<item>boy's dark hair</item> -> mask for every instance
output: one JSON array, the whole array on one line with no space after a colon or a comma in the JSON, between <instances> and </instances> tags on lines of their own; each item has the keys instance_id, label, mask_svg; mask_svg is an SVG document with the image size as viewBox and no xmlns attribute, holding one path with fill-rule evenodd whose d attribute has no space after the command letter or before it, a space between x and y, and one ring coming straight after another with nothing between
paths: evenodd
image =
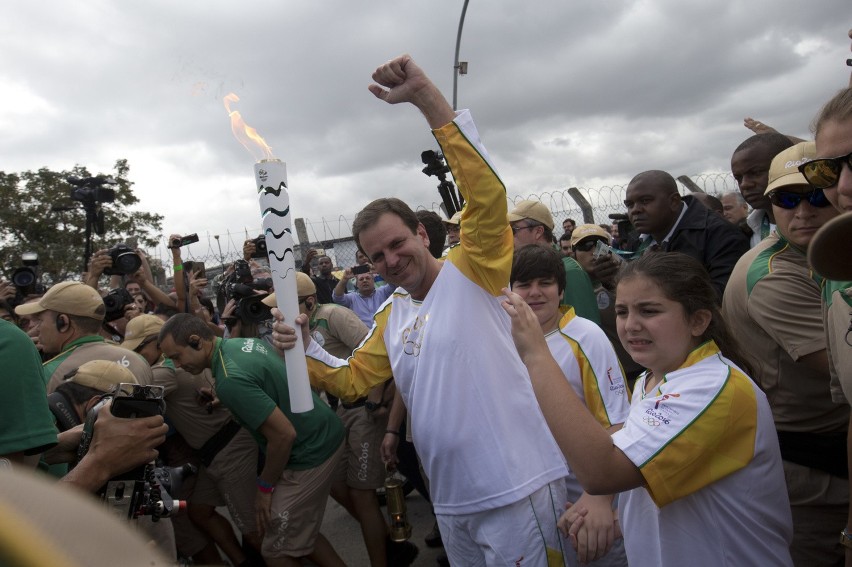
<instances>
[{"instance_id":1,"label":"boy's dark hair","mask_svg":"<svg viewBox=\"0 0 852 567\"><path fill-rule=\"evenodd\" d=\"M563 260L557 251L550 247L536 244L531 244L523 247L515 252L510 278L511 286L516 282L527 282L539 278L552 278L556 280L560 295L564 291L566 284L566 276Z\"/></svg>"},{"instance_id":2,"label":"boy's dark hair","mask_svg":"<svg viewBox=\"0 0 852 567\"><path fill-rule=\"evenodd\" d=\"M424 227L430 240L429 249L431 255L436 258L441 258L443 254L444 245L447 235L447 231L444 223L440 216L434 212L423 209L416 212L416 216Z\"/></svg>"}]
</instances>

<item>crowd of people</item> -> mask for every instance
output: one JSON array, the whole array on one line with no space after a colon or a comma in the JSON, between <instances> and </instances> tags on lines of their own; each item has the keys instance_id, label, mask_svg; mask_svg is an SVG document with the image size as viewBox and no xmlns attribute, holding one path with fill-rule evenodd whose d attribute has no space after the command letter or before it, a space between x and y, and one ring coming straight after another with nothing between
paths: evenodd
<instances>
[{"instance_id":1,"label":"crowd of people","mask_svg":"<svg viewBox=\"0 0 852 567\"><path fill-rule=\"evenodd\" d=\"M431 503L436 524L426 544L445 547L441 563L460 566L589 564L603 566L760 565L832 566L852 563L849 498L848 434L852 393L852 274L852 87L840 91L817 114L813 141L798 140L748 118L753 134L733 149L730 167L740 191L721 195L681 195L671 174L655 169L636 174L625 189L625 219L608 226L563 219L560 236L551 212L540 202L523 201L508 209L506 190L467 110L456 112L409 55L399 56L376 69L370 91L385 103L412 105L425 117L456 180L465 206L447 220L394 198L376 199L357 213L352 229L358 252L355 267L337 267L323 251L308 250L296 275L299 315L289 321L277 310L268 265L251 239L210 295L205 274L181 258L181 235L173 235L174 290L156 286L143 251L131 270L117 275L110 250L95 252L81 281L56 283L43 294L20 297L12 284L2 286L0 339L6 395L0 405L0 468L41 470L62 491L83 491L123 512L125 526L157 544L150 561L245 565L346 565L335 549L336 534L321 530L329 496L341 504L358 524L372 567L410 565L418 553L415 543L393 539L377 495L390 470L400 469ZM314 409L292 411L285 362L299 343L305 348ZM0 559L14 546L0 537ZM185 479L165 466L196 472Z\"/></svg>"}]
</instances>

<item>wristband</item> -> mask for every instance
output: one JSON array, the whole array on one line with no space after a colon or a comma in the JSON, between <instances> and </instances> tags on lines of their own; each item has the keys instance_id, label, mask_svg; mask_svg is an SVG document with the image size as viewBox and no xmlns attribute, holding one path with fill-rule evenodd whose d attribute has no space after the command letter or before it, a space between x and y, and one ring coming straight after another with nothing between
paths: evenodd
<instances>
[{"instance_id":1,"label":"wristband","mask_svg":"<svg viewBox=\"0 0 852 567\"><path fill-rule=\"evenodd\" d=\"M840 535L839 543L845 547L852 549L852 533L849 532L848 528L844 528Z\"/></svg>"},{"instance_id":2,"label":"wristband","mask_svg":"<svg viewBox=\"0 0 852 567\"><path fill-rule=\"evenodd\" d=\"M183 270L183 265L181 264L177 264L173 266L175 272L177 272Z\"/></svg>"},{"instance_id":3,"label":"wristband","mask_svg":"<svg viewBox=\"0 0 852 567\"><path fill-rule=\"evenodd\" d=\"M398 431L387 429L385 433L387 434L391 434L397 436L401 435L400 434L399 431Z\"/></svg>"},{"instance_id":4,"label":"wristband","mask_svg":"<svg viewBox=\"0 0 852 567\"><path fill-rule=\"evenodd\" d=\"M274 484L268 483L259 477L257 477L256 484L259 491L266 494L270 494L274 492L275 488Z\"/></svg>"}]
</instances>

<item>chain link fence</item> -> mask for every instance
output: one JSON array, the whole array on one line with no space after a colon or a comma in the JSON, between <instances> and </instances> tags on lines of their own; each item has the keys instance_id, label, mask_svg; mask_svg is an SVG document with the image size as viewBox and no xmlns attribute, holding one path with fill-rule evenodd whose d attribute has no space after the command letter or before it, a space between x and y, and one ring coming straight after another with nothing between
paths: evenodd
<instances>
[{"instance_id":1,"label":"chain link fence","mask_svg":"<svg viewBox=\"0 0 852 567\"><path fill-rule=\"evenodd\" d=\"M626 213L623 203L626 185L611 185L595 188L576 188L515 196L508 199L510 208L522 200L534 200L542 202L550 209L556 224L554 233L559 237L562 222L570 217L577 223L611 224L610 214ZM351 225L354 218L340 215L335 219L296 219L296 230L299 241L294 252L298 265L309 248L319 248L332 259L334 266L342 268L355 265L355 256L357 248L351 235ZM200 241L183 249L183 259L204 262L210 279L221 273L223 267L243 257L243 243L256 237L263 232L259 226L231 231L219 234L199 234ZM681 194L699 191L718 197L726 193L739 191L737 185L730 173L704 173L695 175L677 177ZM168 244L164 236L156 249L150 251L151 256L161 260L168 276L172 275ZM444 217L440 209L440 202L431 203L431 209Z\"/></svg>"}]
</instances>

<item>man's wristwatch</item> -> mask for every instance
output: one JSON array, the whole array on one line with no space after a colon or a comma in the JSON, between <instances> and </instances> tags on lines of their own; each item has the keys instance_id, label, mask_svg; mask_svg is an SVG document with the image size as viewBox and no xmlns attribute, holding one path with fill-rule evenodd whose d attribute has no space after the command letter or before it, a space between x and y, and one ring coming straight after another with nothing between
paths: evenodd
<instances>
[{"instance_id":1,"label":"man's wristwatch","mask_svg":"<svg viewBox=\"0 0 852 567\"><path fill-rule=\"evenodd\" d=\"M848 528L844 528L841 533L839 543L845 547L852 549L852 535L848 530Z\"/></svg>"},{"instance_id":2,"label":"man's wristwatch","mask_svg":"<svg viewBox=\"0 0 852 567\"><path fill-rule=\"evenodd\" d=\"M367 400L364 404L366 411L371 413L385 406L386 404L381 402L377 403Z\"/></svg>"}]
</instances>

